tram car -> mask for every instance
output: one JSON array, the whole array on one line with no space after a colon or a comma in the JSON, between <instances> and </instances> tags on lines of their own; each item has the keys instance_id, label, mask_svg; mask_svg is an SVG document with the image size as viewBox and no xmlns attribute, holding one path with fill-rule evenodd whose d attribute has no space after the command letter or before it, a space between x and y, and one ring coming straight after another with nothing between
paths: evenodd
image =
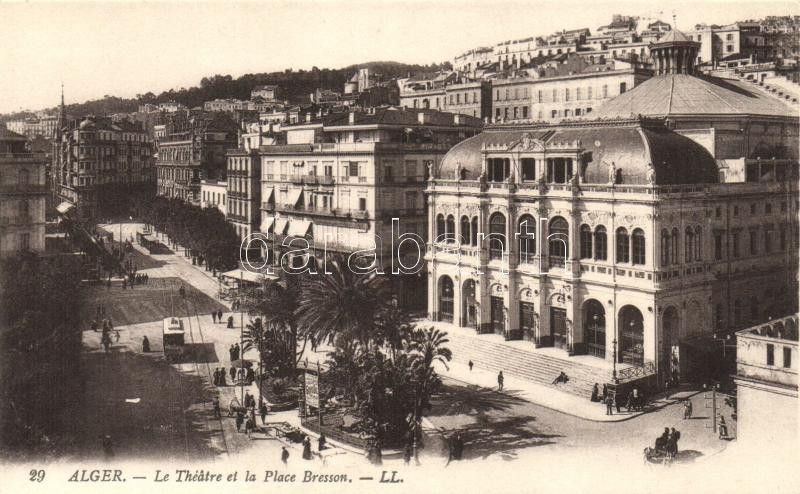
<instances>
[{"instance_id":1,"label":"tram car","mask_svg":"<svg viewBox=\"0 0 800 494\"><path fill-rule=\"evenodd\" d=\"M184 352L184 330L183 321L176 317L171 317L163 319L163 334L162 339L163 347L163 351L166 358L174 358L182 356Z\"/></svg>"}]
</instances>

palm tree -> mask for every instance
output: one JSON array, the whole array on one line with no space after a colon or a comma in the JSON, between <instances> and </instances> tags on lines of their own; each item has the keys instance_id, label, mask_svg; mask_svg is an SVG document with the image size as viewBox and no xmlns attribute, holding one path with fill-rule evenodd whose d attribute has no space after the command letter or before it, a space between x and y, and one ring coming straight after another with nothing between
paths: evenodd
<instances>
[{"instance_id":1,"label":"palm tree","mask_svg":"<svg viewBox=\"0 0 800 494\"><path fill-rule=\"evenodd\" d=\"M441 380L435 370L434 365L437 361L449 369L447 364L452 358L452 351L444 346L449 342L446 333L432 327L422 329L417 329L412 336L409 346L409 350L412 357L412 373L414 377L414 394L413 423L409 424L411 428L411 432L416 448L416 439L419 433L423 410L429 406L431 396L441 384Z\"/></svg>"},{"instance_id":2,"label":"palm tree","mask_svg":"<svg viewBox=\"0 0 800 494\"><path fill-rule=\"evenodd\" d=\"M328 263L330 274L323 273L305 278L297 310L299 323L308 336L312 335L319 341L332 341L339 336L357 341L363 348L367 349L375 334L376 317L387 303L386 286L383 279L373 273L367 274L356 273L339 257Z\"/></svg>"},{"instance_id":3,"label":"palm tree","mask_svg":"<svg viewBox=\"0 0 800 494\"><path fill-rule=\"evenodd\" d=\"M276 343L280 343L283 357L280 362L276 362L285 374L294 369L303 355L308 339L304 337L302 348L298 350L299 324L297 315L300 296L303 284L302 275L285 275L279 280L265 280L261 290L254 292L246 305L247 311L261 316L269 329L274 332Z\"/></svg>"}]
</instances>

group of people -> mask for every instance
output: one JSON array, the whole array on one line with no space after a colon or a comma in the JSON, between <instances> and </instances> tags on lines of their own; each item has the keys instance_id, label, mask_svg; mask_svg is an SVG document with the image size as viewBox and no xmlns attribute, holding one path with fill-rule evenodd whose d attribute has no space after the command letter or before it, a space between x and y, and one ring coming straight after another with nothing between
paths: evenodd
<instances>
[{"instance_id":1,"label":"group of people","mask_svg":"<svg viewBox=\"0 0 800 494\"><path fill-rule=\"evenodd\" d=\"M600 402L606 404L606 415L612 415L615 408L617 413L621 413L621 408L623 405L621 399L616 392L609 392L607 385L603 384L601 396L598 383L594 383L590 399L593 402ZM633 387L629 392L625 400L625 406L628 412L635 411L643 411L646 400L644 395L637 387Z\"/></svg>"},{"instance_id":2,"label":"group of people","mask_svg":"<svg viewBox=\"0 0 800 494\"><path fill-rule=\"evenodd\" d=\"M106 317L105 307L102 304L97 306L96 318L91 321L90 327L92 331L96 332L102 328L101 343L103 345L105 352L109 352L111 344L111 333L114 333L114 339L117 343L120 338L119 330L114 329L112 321L110 317ZM102 325L97 321L102 319Z\"/></svg>"},{"instance_id":3,"label":"group of people","mask_svg":"<svg viewBox=\"0 0 800 494\"><path fill-rule=\"evenodd\" d=\"M231 345L229 349L229 354L231 363L232 362L238 360L240 355L241 351L240 347L238 343L234 343L236 344Z\"/></svg>"},{"instance_id":4,"label":"group of people","mask_svg":"<svg viewBox=\"0 0 800 494\"><path fill-rule=\"evenodd\" d=\"M220 323L224 322L223 321L223 314L222 310L218 310L216 311L212 311L212 319L215 324L219 322Z\"/></svg>"},{"instance_id":5,"label":"group of people","mask_svg":"<svg viewBox=\"0 0 800 494\"><path fill-rule=\"evenodd\" d=\"M213 380L215 386L227 386L227 375L230 375L230 380L233 385L240 384L252 385L255 381L255 371L251 368L246 368L242 367L238 368L232 366L228 372L222 367L214 369Z\"/></svg>"},{"instance_id":6,"label":"group of people","mask_svg":"<svg viewBox=\"0 0 800 494\"><path fill-rule=\"evenodd\" d=\"M680 432L674 428L665 427L662 435L657 438L655 442L655 450L658 452L665 453L671 457L674 457L678 452L678 442L680 438Z\"/></svg>"}]
</instances>

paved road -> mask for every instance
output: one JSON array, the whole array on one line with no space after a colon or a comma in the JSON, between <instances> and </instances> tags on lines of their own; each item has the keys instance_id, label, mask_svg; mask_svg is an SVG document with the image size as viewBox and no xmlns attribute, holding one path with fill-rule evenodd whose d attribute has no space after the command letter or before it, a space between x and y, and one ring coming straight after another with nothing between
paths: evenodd
<instances>
[{"instance_id":1,"label":"paved road","mask_svg":"<svg viewBox=\"0 0 800 494\"><path fill-rule=\"evenodd\" d=\"M278 458L281 445L274 441L250 441L236 431L231 419L215 420L210 407L210 395L219 392L224 407L239 389L232 387L219 389L209 385L211 372L218 366L230 367L228 347L239 340L239 316L235 317L235 329L211 322L210 311L222 308L228 316L227 305L216 300L217 284L213 278L180 256L136 254L139 270L150 275L150 285L127 290L118 286L94 288L91 295L108 308L122 336L109 355L100 350L99 333L85 332L86 351L84 361L87 388L80 405L95 412L77 420L76 428L86 439L79 446L79 456L100 456L98 435L108 433L115 437L115 448L119 456L139 457L145 452L175 459L218 458L244 453L263 458ZM664 427L675 427L682 432L680 447L686 461L718 451L726 446L704 427L708 420L698 418L687 422L682 419L683 406L676 404L632 420L618 423L598 423L569 416L515 397L445 378L445 391L436 399L429 420L436 428L464 430L468 444L466 456L472 459L515 459L530 455L579 452L640 462L642 449L651 444ZM172 313L187 317L188 341L195 343L202 357L191 363L167 365L159 354L161 319ZM339 467L351 464L363 464L363 459L352 454L342 454L331 458L328 463ZM707 416L702 395L692 397L696 417ZM180 279L187 285L187 301L180 300L174 293ZM149 355L141 355L141 338L147 334L154 351ZM441 445L433 438L425 461L432 461ZM134 235L135 225L124 225L123 237ZM126 404L124 398L142 398L139 404ZM94 311L97 302L92 301L87 310Z\"/></svg>"}]
</instances>

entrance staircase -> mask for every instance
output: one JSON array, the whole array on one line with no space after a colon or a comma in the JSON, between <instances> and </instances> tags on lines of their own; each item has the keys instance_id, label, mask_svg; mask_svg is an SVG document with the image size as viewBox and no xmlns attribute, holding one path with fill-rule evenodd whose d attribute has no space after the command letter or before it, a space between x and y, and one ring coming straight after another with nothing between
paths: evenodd
<instances>
[{"instance_id":1,"label":"entrance staircase","mask_svg":"<svg viewBox=\"0 0 800 494\"><path fill-rule=\"evenodd\" d=\"M453 352L453 361L465 365L471 360L477 369L495 372L501 371L506 375L528 380L543 385L589 399L594 383L598 383L602 392L602 385L612 381L612 371L603 360L597 359L598 366L590 365L577 361L596 358L587 356L570 357L564 352L562 357L558 356L561 351L553 349L535 349L532 342L522 341L505 341L501 336L492 334L486 335L471 334L469 330L450 326L440 328L448 333L449 342L445 346ZM567 383L553 385L552 383L562 370L569 378ZM621 364L617 368L628 366Z\"/></svg>"}]
</instances>

